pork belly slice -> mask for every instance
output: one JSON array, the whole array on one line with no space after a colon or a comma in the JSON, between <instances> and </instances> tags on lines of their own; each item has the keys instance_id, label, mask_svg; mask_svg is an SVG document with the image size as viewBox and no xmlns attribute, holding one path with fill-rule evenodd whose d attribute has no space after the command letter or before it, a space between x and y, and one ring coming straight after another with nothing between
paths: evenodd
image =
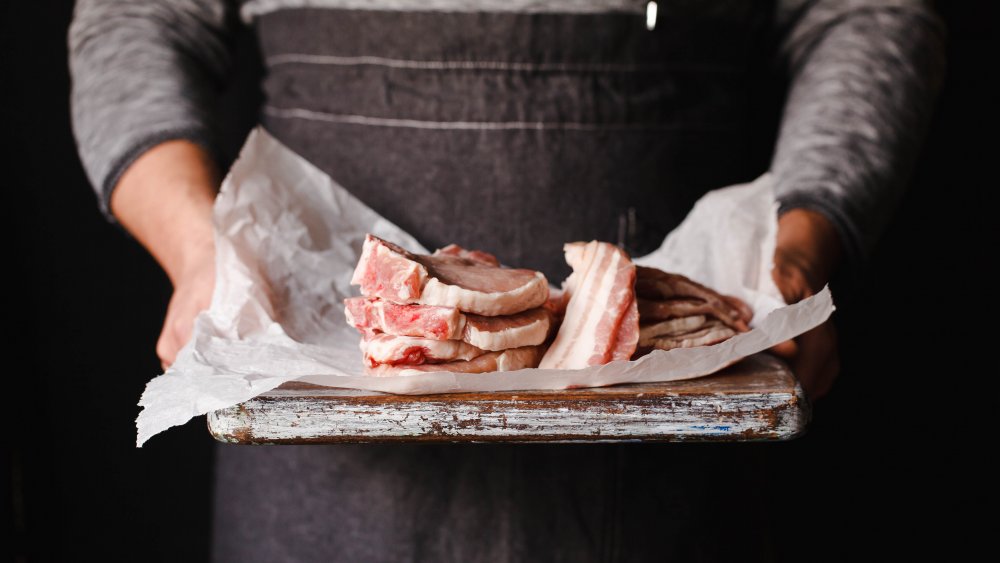
<instances>
[{"instance_id":1,"label":"pork belly slice","mask_svg":"<svg viewBox=\"0 0 1000 563\"><path fill-rule=\"evenodd\" d=\"M440 340L461 339L465 324L465 317L457 308L420 305L403 305L377 299L361 297L353 297L345 300L345 311L347 322L363 333L379 332L403 336L412 336Z\"/></svg>"},{"instance_id":2,"label":"pork belly slice","mask_svg":"<svg viewBox=\"0 0 1000 563\"><path fill-rule=\"evenodd\" d=\"M465 315L465 323L462 340L484 350L496 351L542 344L546 339L552 326L552 314L541 306L513 315L492 317L470 314Z\"/></svg>"},{"instance_id":3,"label":"pork belly slice","mask_svg":"<svg viewBox=\"0 0 1000 563\"><path fill-rule=\"evenodd\" d=\"M497 371L513 371L521 369L536 367L544 349L542 346L528 346L502 351L487 352L470 360L449 362L437 364L409 365L380 365L374 366L366 365L365 370L366 375L375 376L396 376L417 375L430 372L442 371L460 373L483 373Z\"/></svg>"},{"instance_id":4,"label":"pork belly slice","mask_svg":"<svg viewBox=\"0 0 1000 563\"><path fill-rule=\"evenodd\" d=\"M653 338L648 341L640 341L640 347L644 350L657 349L668 350L676 348L688 348L715 344L727 340L737 333L719 321L709 321L699 330L685 334Z\"/></svg>"},{"instance_id":5,"label":"pork belly slice","mask_svg":"<svg viewBox=\"0 0 1000 563\"><path fill-rule=\"evenodd\" d=\"M482 255L474 258L462 254L471 252L457 247L428 256L411 254L398 246L368 234L366 238L362 254L351 281L352 285L359 285L363 295L403 304L413 303L457 308L464 312L490 316L514 314L542 305L548 297L548 285L543 274L533 270L502 268L490 263Z\"/></svg>"},{"instance_id":6,"label":"pork belly slice","mask_svg":"<svg viewBox=\"0 0 1000 563\"><path fill-rule=\"evenodd\" d=\"M460 360L470 360L486 352L461 340L436 340L417 337L382 334L371 334L362 338L360 345L366 364L372 366L380 364L394 365L398 364L417 365L428 363L439 363Z\"/></svg>"},{"instance_id":7,"label":"pork belly slice","mask_svg":"<svg viewBox=\"0 0 1000 563\"><path fill-rule=\"evenodd\" d=\"M644 347L652 346L652 342L656 339L662 337L669 337L681 335L694 332L703 328L710 321L703 315L693 315L695 316L682 317L640 326L639 333L639 346Z\"/></svg>"},{"instance_id":8,"label":"pork belly slice","mask_svg":"<svg viewBox=\"0 0 1000 563\"><path fill-rule=\"evenodd\" d=\"M577 369L607 363L615 359L628 359L634 352L639 328L634 289L636 268L624 251L608 243L593 241L587 243L567 243L564 248L567 261L574 270L563 287L569 296L562 324L553 342L540 363L541 368Z\"/></svg>"}]
</instances>

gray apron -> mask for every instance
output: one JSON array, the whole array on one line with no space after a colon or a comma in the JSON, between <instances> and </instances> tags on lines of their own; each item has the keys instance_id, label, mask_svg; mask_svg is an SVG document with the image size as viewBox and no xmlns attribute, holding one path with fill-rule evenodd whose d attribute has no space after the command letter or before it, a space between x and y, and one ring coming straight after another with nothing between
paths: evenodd
<instances>
[{"instance_id":1,"label":"gray apron","mask_svg":"<svg viewBox=\"0 0 1000 563\"><path fill-rule=\"evenodd\" d=\"M631 14L411 13L345 10L284 10L260 17L256 24L266 68L264 126L282 142L321 168L368 205L433 248L452 243L493 252L506 264L540 269L557 285L568 272L561 253L564 241L600 239L620 243L637 256L653 250L706 190L751 179L765 169L754 146L750 80L767 20L747 6L721 13L686 13L665 8L655 30L646 30L644 18ZM743 446L621 445L384 445L251 447L218 446L213 551L217 561L575 561L759 559L768 550L758 451Z\"/></svg>"}]
</instances>

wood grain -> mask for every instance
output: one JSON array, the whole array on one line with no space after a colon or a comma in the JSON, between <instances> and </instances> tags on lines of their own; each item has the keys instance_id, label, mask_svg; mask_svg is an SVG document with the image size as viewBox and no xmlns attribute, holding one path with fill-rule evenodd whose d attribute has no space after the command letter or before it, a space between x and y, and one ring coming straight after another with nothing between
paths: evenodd
<instances>
[{"instance_id":1,"label":"wood grain","mask_svg":"<svg viewBox=\"0 0 1000 563\"><path fill-rule=\"evenodd\" d=\"M720 441L787 440L803 434L811 413L798 382L783 362L767 355L756 355L711 376L682 381L565 390L423 395L396 395L358 390L331 388L292 382L237 406L208 413L208 428L219 441L246 444L292 444L362 442L518 442Z\"/></svg>"}]
</instances>

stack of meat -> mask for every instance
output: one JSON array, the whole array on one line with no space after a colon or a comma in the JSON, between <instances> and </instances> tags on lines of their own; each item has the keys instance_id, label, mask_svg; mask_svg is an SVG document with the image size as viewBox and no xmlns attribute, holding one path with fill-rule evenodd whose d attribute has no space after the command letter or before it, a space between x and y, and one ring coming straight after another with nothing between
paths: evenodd
<instances>
[{"instance_id":1,"label":"stack of meat","mask_svg":"<svg viewBox=\"0 0 1000 563\"><path fill-rule=\"evenodd\" d=\"M681 275L667 273L654 268L639 266L637 270L637 277L635 285L640 323L638 349L640 355L655 349L667 350L716 344L728 339L737 333L749 330L748 325L753 315L752 310L738 298L722 295Z\"/></svg>"},{"instance_id":2,"label":"stack of meat","mask_svg":"<svg viewBox=\"0 0 1000 563\"><path fill-rule=\"evenodd\" d=\"M361 347L367 374L379 376L444 371L473 373L522 369L537 366L553 322L551 311L544 307L548 298L548 284L543 274L532 270L501 268L495 256L479 251L470 251L451 245L430 255L416 255L386 241L368 234L351 284L360 286L362 295L345 301L347 321L362 333Z\"/></svg>"}]
</instances>

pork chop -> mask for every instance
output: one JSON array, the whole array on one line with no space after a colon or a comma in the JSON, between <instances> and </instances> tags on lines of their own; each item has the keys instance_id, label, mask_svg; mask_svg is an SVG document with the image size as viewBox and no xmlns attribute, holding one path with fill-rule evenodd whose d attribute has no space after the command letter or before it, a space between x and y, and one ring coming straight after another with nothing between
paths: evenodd
<instances>
[{"instance_id":1,"label":"pork chop","mask_svg":"<svg viewBox=\"0 0 1000 563\"><path fill-rule=\"evenodd\" d=\"M457 339L461 338L465 325L465 317L457 308L420 305L403 305L377 299L362 297L353 297L345 300L345 311L347 322L363 333L379 332L396 335L420 337L440 340Z\"/></svg>"},{"instance_id":2,"label":"pork chop","mask_svg":"<svg viewBox=\"0 0 1000 563\"><path fill-rule=\"evenodd\" d=\"M461 311L490 316L514 314L542 305L548 297L548 284L543 274L533 270L502 268L488 263L481 257L470 258L453 249L433 255L415 255L393 244L369 234L366 238L362 254L351 281L352 285L359 285L363 295L403 304L413 303L457 308Z\"/></svg>"},{"instance_id":3,"label":"pork chop","mask_svg":"<svg viewBox=\"0 0 1000 563\"><path fill-rule=\"evenodd\" d=\"M417 337L382 334L371 334L362 338L360 345L366 364L372 366L382 364L395 365L399 364L416 365L427 363L440 363L458 360L469 360L483 354L483 350L459 340L435 340Z\"/></svg>"}]
</instances>

